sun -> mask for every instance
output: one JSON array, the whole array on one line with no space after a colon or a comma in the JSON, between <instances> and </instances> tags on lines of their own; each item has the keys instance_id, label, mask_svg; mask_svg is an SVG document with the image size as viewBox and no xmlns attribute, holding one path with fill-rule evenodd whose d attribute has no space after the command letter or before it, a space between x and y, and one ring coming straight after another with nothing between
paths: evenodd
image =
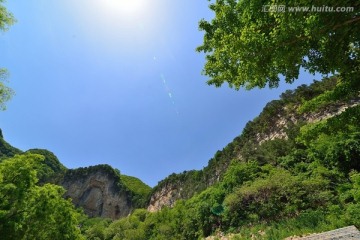
<instances>
[{"instance_id":1,"label":"sun","mask_svg":"<svg viewBox=\"0 0 360 240\"><path fill-rule=\"evenodd\" d=\"M101 2L101 6L98 7L102 7L104 11L111 15L111 14L115 14L118 18L129 19L136 17L141 17L141 15L145 14L145 9L148 7L146 6L149 1L143 0L102 0Z\"/></svg>"}]
</instances>

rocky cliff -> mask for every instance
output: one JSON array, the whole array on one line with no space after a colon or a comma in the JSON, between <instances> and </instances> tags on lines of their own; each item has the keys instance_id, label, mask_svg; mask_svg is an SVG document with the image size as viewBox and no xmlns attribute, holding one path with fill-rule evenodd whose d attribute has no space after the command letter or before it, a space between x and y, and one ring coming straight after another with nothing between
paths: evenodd
<instances>
[{"instance_id":1,"label":"rocky cliff","mask_svg":"<svg viewBox=\"0 0 360 240\"><path fill-rule=\"evenodd\" d=\"M287 109L286 108L282 109L283 111L279 113L274 116L268 131L264 132L258 132L256 135L256 141L259 145L269 140L280 139L288 139L287 130L288 128L299 123L310 123L319 121L330 118L344 112L347 108L356 106L360 104L360 99L356 98L346 102L335 103L327 106L315 112L308 112L303 114L299 114L294 112L288 114L286 113Z\"/></svg>"},{"instance_id":2,"label":"rocky cliff","mask_svg":"<svg viewBox=\"0 0 360 240\"><path fill-rule=\"evenodd\" d=\"M66 189L65 197L70 197L75 205L84 209L84 212L91 217L103 217L115 219L128 215L134 207L134 203L132 201L132 194L121 181L119 174L109 166L105 165L99 165L93 167L74 169L76 170L68 170L60 184Z\"/></svg>"}]
</instances>

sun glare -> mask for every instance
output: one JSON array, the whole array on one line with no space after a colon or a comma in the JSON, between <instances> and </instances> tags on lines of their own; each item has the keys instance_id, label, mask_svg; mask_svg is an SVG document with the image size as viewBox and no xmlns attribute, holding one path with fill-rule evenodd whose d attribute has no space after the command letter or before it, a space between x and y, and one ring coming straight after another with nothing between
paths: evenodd
<instances>
[{"instance_id":1,"label":"sun glare","mask_svg":"<svg viewBox=\"0 0 360 240\"><path fill-rule=\"evenodd\" d=\"M102 0L101 4L105 11L109 14L115 14L119 17L124 18L130 18L139 17L143 14L145 13L146 5L148 1L144 0Z\"/></svg>"},{"instance_id":2,"label":"sun glare","mask_svg":"<svg viewBox=\"0 0 360 240\"><path fill-rule=\"evenodd\" d=\"M163 6L159 1L139 0L79 0L75 1L71 0L65 0L69 3L68 8L74 18L79 30L78 34L85 36L86 42L94 46L94 49L102 49L113 54L118 54L117 49L124 48L121 50L132 51L142 51L149 46L149 42L153 41L154 37L158 35L160 31L166 22L163 21L167 16Z\"/></svg>"}]
</instances>

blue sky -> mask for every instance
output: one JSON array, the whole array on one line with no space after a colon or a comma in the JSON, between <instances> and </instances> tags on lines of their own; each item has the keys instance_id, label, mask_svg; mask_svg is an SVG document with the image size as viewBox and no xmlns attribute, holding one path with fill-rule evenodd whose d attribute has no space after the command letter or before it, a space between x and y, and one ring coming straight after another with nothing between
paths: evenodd
<instances>
[{"instance_id":1,"label":"blue sky","mask_svg":"<svg viewBox=\"0 0 360 240\"><path fill-rule=\"evenodd\" d=\"M118 169L124 174L135 176L152 186L170 174L204 167L212 156L239 135L247 122L257 116L268 101L275 99L286 89L293 89L299 84L312 82L313 76L305 74L293 85L283 84L278 89L270 90L234 91L225 85L220 88L206 85L206 77L200 74L205 61L203 55L194 51L201 44L203 33L198 31L198 21L203 18L211 19L212 13L208 8L209 1L174 0L170 1L160 0L14 0L5 4L18 21L8 32L0 33L0 66L8 69L10 73L9 84L17 94L8 104L8 109L0 114L0 126L7 141L20 149L43 148L53 151L66 167L73 168L99 164L108 164Z\"/></svg>"}]
</instances>

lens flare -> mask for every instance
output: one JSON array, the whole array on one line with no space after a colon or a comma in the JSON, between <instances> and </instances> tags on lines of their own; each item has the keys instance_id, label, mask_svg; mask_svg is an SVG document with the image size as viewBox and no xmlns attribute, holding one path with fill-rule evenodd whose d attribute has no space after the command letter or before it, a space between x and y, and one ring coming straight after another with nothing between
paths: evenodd
<instances>
[{"instance_id":1,"label":"lens flare","mask_svg":"<svg viewBox=\"0 0 360 240\"><path fill-rule=\"evenodd\" d=\"M161 78L165 89L171 101L171 102L175 109L176 114L179 115L179 112L175 105L175 101L173 97L173 95L170 89L167 84L164 74L160 74L160 78Z\"/></svg>"}]
</instances>

